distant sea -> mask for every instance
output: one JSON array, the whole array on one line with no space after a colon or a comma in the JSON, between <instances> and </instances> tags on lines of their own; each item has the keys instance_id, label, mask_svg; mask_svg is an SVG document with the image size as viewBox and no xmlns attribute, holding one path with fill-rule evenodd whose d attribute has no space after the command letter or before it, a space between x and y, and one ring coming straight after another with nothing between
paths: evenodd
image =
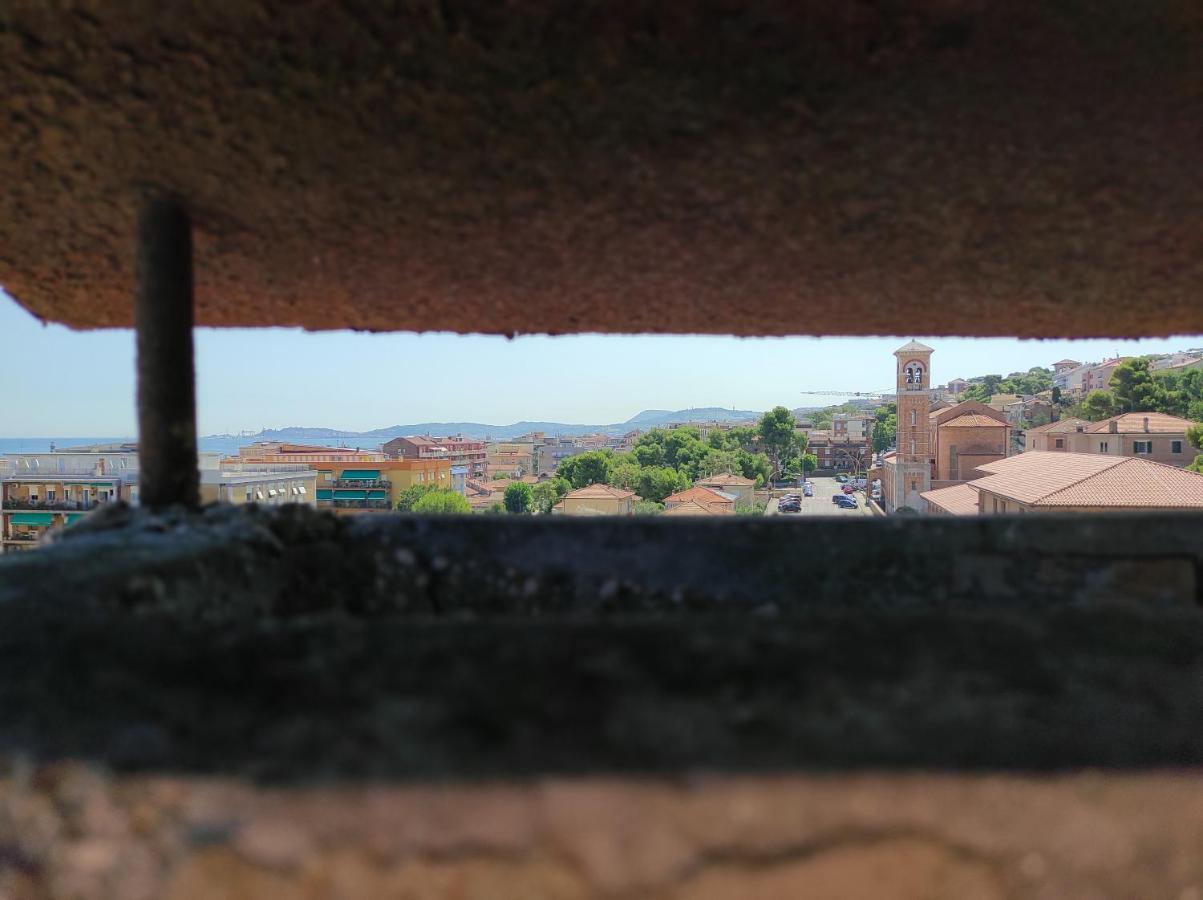
<instances>
[{"instance_id":1,"label":"distant sea","mask_svg":"<svg viewBox=\"0 0 1203 900\"><path fill-rule=\"evenodd\" d=\"M58 449L63 450L80 446L126 442L137 440L130 437L87 437L55 438L33 437L0 437L0 455L11 453L23 453L48 452L52 443ZM198 442L199 450L203 452L218 452L229 455L236 455L239 447L249 442L248 437L224 436L201 437Z\"/></svg>"}]
</instances>

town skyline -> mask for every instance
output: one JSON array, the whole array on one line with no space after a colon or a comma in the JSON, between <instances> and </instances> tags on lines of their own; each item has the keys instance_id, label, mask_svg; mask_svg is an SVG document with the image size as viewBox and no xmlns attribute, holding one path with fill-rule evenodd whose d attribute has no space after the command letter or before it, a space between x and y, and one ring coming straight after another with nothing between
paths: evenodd
<instances>
[{"instance_id":1,"label":"town skyline","mask_svg":"<svg viewBox=\"0 0 1203 900\"><path fill-rule=\"evenodd\" d=\"M500 426L525 421L593 425L622 423L648 409L679 410L703 407L747 410L828 406L841 402L841 391L889 391L892 374L884 361L898 344L912 337L936 346L932 375L936 381L1045 367L1066 356L1087 362L1112 356L1170 352L1203 345L1203 335L1136 340L1038 340L925 336L744 338L704 335L574 335L554 337L393 333L307 332L296 329L197 329L198 432L206 436L295 427L365 432L410 422L474 422ZM6 336L0 356L0 377L9 388L0 418L0 437L132 436L135 432L133 335L128 329L82 332L40 323L0 290L0 333ZM372 390L355 392L355 384L372 384Z\"/></svg>"}]
</instances>

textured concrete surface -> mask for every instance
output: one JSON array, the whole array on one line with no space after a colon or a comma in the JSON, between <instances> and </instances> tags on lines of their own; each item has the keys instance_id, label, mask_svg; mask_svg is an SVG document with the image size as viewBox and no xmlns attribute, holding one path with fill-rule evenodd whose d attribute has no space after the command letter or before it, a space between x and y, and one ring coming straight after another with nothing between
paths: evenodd
<instances>
[{"instance_id":1,"label":"textured concrete surface","mask_svg":"<svg viewBox=\"0 0 1203 900\"><path fill-rule=\"evenodd\" d=\"M1197 0L1066 2L953 0L579 3L205 2L173 2L169 15L149 0L11 0L0 13L0 283L38 316L84 327L130 325L136 199L145 188L176 193L197 222L197 319L200 324L515 332L909 333L1130 336L1203 331L1203 53L1203 14Z\"/></svg>"},{"instance_id":2,"label":"textured concrete surface","mask_svg":"<svg viewBox=\"0 0 1203 900\"><path fill-rule=\"evenodd\" d=\"M647 521L375 518L350 522L301 508L229 507L192 516L111 509L68 531L56 546L0 560L0 752L35 759L90 758L126 771L194 771L282 781L565 773L897 768L1056 770L1086 766L1129 768L1203 763L1203 614L1198 603L1199 536L1182 516L1083 517L1076 532L1054 519L995 520L972 527L956 522Z\"/></svg>"},{"instance_id":3,"label":"textured concrete surface","mask_svg":"<svg viewBox=\"0 0 1203 900\"><path fill-rule=\"evenodd\" d=\"M1203 784L1193 772L1133 776L1088 774L1047 778L929 775L722 777L696 775L674 779L595 779L376 787L253 788L225 780L120 777L77 764L16 767L0 778L0 896L16 899L85 897L106 900L245 898L576 900L603 898L651 900L1000 900L1004 898L1159 898L1195 900L1203 889Z\"/></svg>"}]
</instances>

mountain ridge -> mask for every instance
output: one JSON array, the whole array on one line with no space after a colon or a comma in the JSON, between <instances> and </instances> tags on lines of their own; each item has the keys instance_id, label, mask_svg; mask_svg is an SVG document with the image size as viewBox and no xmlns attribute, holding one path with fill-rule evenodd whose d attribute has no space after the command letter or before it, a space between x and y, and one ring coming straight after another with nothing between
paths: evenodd
<instances>
[{"instance_id":1,"label":"mountain ridge","mask_svg":"<svg viewBox=\"0 0 1203 900\"><path fill-rule=\"evenodd\" d=\"M717 406L679 410L643 410L624 422L607 424L568 423L525 420L504 425L473 422L426 422L392 426L364 431L341 430L322 427L293 426L277 429L265 429L254 435L243 435L247 441L278 440L292 441L336 439L387 439L427 434L442 436L460 434L468 438L506 440L534 431L541 431L550 436L599 433L611 436L618 436L636 428L645 429L664 426L672 422L713 420L739 422L754 421L762 415L759 411L724 409ZM235 435L207 435L206 439L229 438Z\"/></svg>"}]
</instances>

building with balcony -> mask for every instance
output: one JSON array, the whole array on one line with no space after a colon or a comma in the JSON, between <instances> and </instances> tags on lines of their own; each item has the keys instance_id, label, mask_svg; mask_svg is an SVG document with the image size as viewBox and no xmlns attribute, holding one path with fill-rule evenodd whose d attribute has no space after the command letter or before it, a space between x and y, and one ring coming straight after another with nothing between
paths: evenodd
<instances>
[{"instance_id":1,"label":"building with balcony","mask_svg":"<svg viewBox=\"0 0 1203 900\"><path fill-rule=\"evenodd\" d=\"M75 448L65 451L8 454L0 483L0 552L32 548L50 530L72 524L96 508L118 501L136 503L138 462L135 444Z\"/></svg>"},{"instance_id":2,"label":"building with balcony","mask_svg":"<svg viewBox=\"0 0 1203 900\"><path fill-rule=\"evenodd\" d=\"M458 435L448 437L414 436L396 438L385 443L381 449L388 459L448 459L454 468L462 468L464 477L468 479L487 478L488 463L485 441L468 439Z\"/></svg>"},{"instance_id":3,"label":"building with balcony","mask_svg":"<svg viewBox=\"0 0 1203 900\"><path fill-rule=\"evenodd\" d=\"M317 474L316 498L318 507L332 510L339 515L350 515L394 510L401 493L410 487L418 485L463 492L463 476L453 477L451 461L445 459L393 459L372 463L370 467L352 464L319 462L313 464Z\"/></svg>"}]
</instances>

